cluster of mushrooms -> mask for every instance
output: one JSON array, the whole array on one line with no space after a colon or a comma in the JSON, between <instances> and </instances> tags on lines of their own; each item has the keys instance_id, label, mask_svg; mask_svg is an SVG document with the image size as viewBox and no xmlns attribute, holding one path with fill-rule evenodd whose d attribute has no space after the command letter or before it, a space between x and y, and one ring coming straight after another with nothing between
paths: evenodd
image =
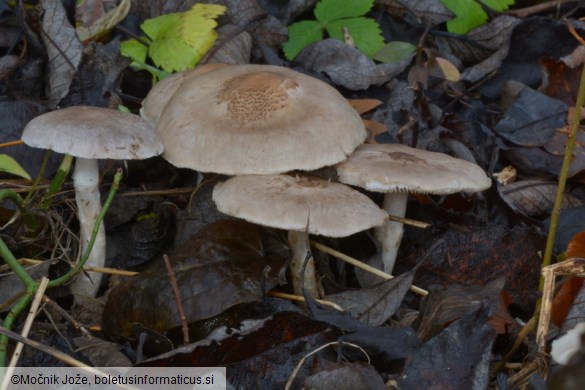
<instances>
[{"instance_id":1,"label":"cluster of mushrooms","mask_svg":"<svg viewBox=\"0 0 585 390\"><path fill-rule=\"evenodd\" d=\"M374 227L376 239L381 248L385 272L391 274L402 235L402 224L388 220L388 214L404 217L408 192L443 194L482 191L492 184L482 169L475 164L446 155L395 144L364 144L367 132L359 115L336 89L319 80L284 67L265 65L228 65L210 64L167 77L155 86L144 101L140 117L105 109L89 107L70 107L37 117L26 126L22 139L31 146L51 149L77 157L74 182L81 229L82 247L86 245L99 210L97 158L127 159L144 158L161 153L164 158L177 167L192 169L202 173L217 173L232 177L214 187L213 198L220 212L261 225L288 230L288 237L293 255L290 265L294 292L300 294L304 286L312 294L319 295L314 263L310 257L309 234L343 237ZM96 267L103 265L105 257L103 226L87 264ZM95 296L100 279L89 281L82 275L75 281L74 292ZM339 182L314 177L306 172L333 165L338 170ZM358 186L370 191L385 193L383 210L366 196L348 185ZM301 285L301 268L308 256L305 284Z\"/></svg>"}]
</instances>

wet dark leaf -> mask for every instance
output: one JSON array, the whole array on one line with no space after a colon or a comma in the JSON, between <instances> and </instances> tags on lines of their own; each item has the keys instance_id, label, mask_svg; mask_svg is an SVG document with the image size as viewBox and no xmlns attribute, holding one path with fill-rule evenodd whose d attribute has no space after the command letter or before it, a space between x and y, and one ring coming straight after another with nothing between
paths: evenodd
<instances>
[{"instance_id":1,"label":"wet dark leaf","mask_svg":"<svg viewBox=\"0 0 585 390\"><path fill-rule=\"evenodd\" d=\"M504 116L493 129L498 135L515 144L523 146L542 146L554 135L555 129L563 127L566 123L565 119L568 106L560 101L549 97L532 89L525 87L521 91Z\"/></svg>"},{"instance_id":2,"label":"wet dark leaf","mask_svg":"<svg viewBox=\"0 0 585 390\"><path fill-rule=\"evenodd\" d=\"M576 234L585 230L585 206L580 206L561 210L559 217L554 247L555 253L561 253L567 250L570 241ZM543 230L547 232L550 224L550 218L543 222Z\"/></svg>"},{"instance_id":3,"label":"wet dark leaf","mask_svg":"<svg viewBox=\"0 0 585 390\"><path fill-rule=\"evenodd\" d=\"M275 315L260 326L251 330L245 334L236 334L229 338L223 340L220 344L207 341L179 349L141 364L143 366L227 366L228 382L235 388L249 389L256 388L260 389L283 388L297 363L309 352L329 342L334 341L340 335L339 331L321 322L312 320L302 314L287 312L274 314ZM314 359L319 355L314 355L306 360L298 374L295 383L300 384L308 374Z\"/></svg>"},{"instance_id":4,"label":"wet dark leaf","mask_svg":"<svg viewBox=\"0 0 585 390\"><path fill-rule=\"evenodd\" d=\"M578 87L582 71L582 66L570 67L565 62L543 57L540 61L544 69L546 85L544 91L548 96L553 97L565 103L570 106L574 106L576 100Z\"/></svg>"},{"instance_id":5,"label":"wet dark leaf","mask_svg":"<svg viewBox=\"0 0 585 390\"><path fill-rule=\"evenodd\" d=\"M487 323L488 307L480 302L478 308L463 318L455 322L442 332L423 345L415 354L412 360L408 362L406 367L398 382L401 389L419 389L423 388L448 389L488 389L489 377L489 366L491 358L491 349L495 336L495 332Z\"/></svg>"},{"instance_id":6,"label":"wet dark leaf","mask_svg":"<svg viewBox=\"0 0 585 390\"><path fill-rule=\"evenodd\" d=\"M40 102L26 99L20 99L17 101L0 101L0 116L2 119L2 128L0 132L0 142L4 142L13 141L21 138L22 130L30 120L48 110L48 105ZM19 145L5 148L1 152L12 156L33 178L38 175L45 151L41 149L33 148L23 145ZM51 158L47 167L47 176L52 175L55 171L59 163L61 156L55 154Z\"/></svg>"},{"instance_id":7,"label":"wet dark leaf","mask_svg":"<svg viewBox=\"0 0 585 390\"><path fill-rule=\"evenodd\" d=\"M510 38L510 48L507 56L504 60L496 75L479 88L481 93L490 98L498 98L501 93L503 84L508 80L516 80L532 88L537 88L541 82L541 67L538 61L544 57L558 59L571 53L579 44L571 35L566 26L561 20L535 16L526 19L516 25ZM570 22L577 26L577 30L582 37L583 31L574 20Z\"/></svg>"},{"instance_id":8,"label":"wet dark leaf","mask_svg":"<svg viewBox=\"0 0 585 390\"><path fill-rule=\"evenodd\" d=\"M119 92L122 71L128 66L129 61L120 55L119 45L119 41L112 41L107 44L96 43L92 43L86 47L83 56L83 60L74 79L69 92L62 102L63 106L86 105L101 107L116 108L120 103Z\"/></svg>"},{"instance_id":9,"label":"wet dark leaf","mask_svg":"<svg viewBox=\"0 0 585 390\"><path fill-rule=\"evenodd\" d=\"M382 324L390 318L396 311L402 302L406 293L412 284L415 269L391 279L383 282L374 286L352 291L348 291L326 296L326 299L335 303L344 308L353 316L369 326L377 326Z\"/></svg>"},{"instance_id":10,"label":"wet dark leaf","mask_svg":"<svg viewBox=\"0 0 585 390\"><path fill-rule=\"evenodd\" d=\"M371 360L373 365L384 371L388 371L393 363L399 360L404 360L410 357L421 345L421 342L412 328L396 328L384 326L380 327L371 327L357 330L356 332L344 335L338 340L358 345L366 351ZM352 348L344 348L344 355L353 360L360 360L363 353Z\"/></svg>"},{"instance_id":11,"label":"wet dark leaf","mask_svg":"<svg viewBox=\"0 0 585 390\"><path fill-rule=\"evenodd\" d=\"M326 73L336 85L340 85L351 90L365 89L372 85L377 85L389 81L403 71L411 61L413 55L397 63L377 64L360 51L336 39L326 39L308 46L294 59L304 67L318 73Z\"/></svg>"},{"instance_id":12,"label":"wet dark leaf","mask_svg":"<svg viewBox=\"0 0 585 390\"><path fill-rule=\"evenodd\" d=\"M83 48L74 29L68 21L67 15L61 1L53 0L45 0L40 3L42 7L42 27L44 31L41 38L46 49L49 60L49 69L47 90L46 93L54 107L58 104L60 100L68 94L71 83L81 61Z\"/></svg>"},{"instance_id":13,"label":"wet dark leaf","mask_svg":"<svg viewBox=\"0 0 585 390\"><path fill-rule=\"evenodd\" d=\"M484 285L503 276L506 280L505 290L509 292L518 305L530 311L536 298L534 292L538 284L541 259L537 252L544 249L545 239L534 227L518 226L511 228L504 226L462 226L458 228L452 227L442 233L427 231L420 232L415 239L424 249L410 251L403 259L408 264L415 264L425 253L429 255L429 259L418 271L414 281L415 285L423 287L435 284L446 286L456 283L462 285ZM441 239L448 245L439 245L428 254L429 243L436 239Z\"/></svg>"},{"instance_id":14,"label":"wet dark leaf","mask_svg":"<svg viewBox=\"0 0 585 390\"><path fill-rule=\"evenodd\" d=\"M217 29L218 34L218 38L214 44L202 61L202 63L240 64L246 64L250 62L250 55L252 44L252 38L249 33L238 28L232 25L226 25Z\"/></svg>"},{"instance_id":15,"label":"wet dark leaf","mask_svg":"<svg viewBox=\"0 0 585 390\"><path fill-rule=\"evenodd\" d=\"M577 139L573 151L573 158L571 159L571 163L569 167L568 177L572 177L582 172L585 168L585 132L579 130L577 133ZM553 136L547 142L544 146L545 150L555 156L564 157L564 155L570 130L568 126L566 126L561 129L557 129Z\"/></svg>"},{"instance_id":16,"label":"wet dark leaf","mask_svg":"<svg viewBox=\"0 0 585 390\"><path fill-rule=\"evenodd\" d=\"M228 220L212 224L169 254L176 276L187 321L192 322L211 317L237 304L252 301L262 296L262 283L265 282L265 289L268 290L277 284L279 272L288 258L286 247L268 233L257 226L243 221ZM131 335L133 322L160 332L181 325L180 318L164 264L159 261L154 263L144 272L117 286L110 294L104 310L102 327L105 333L112 335ZM270 270L265 280L263 275L267 266Z\"/></svg>"},{"instance_id":17,"label":"wet dark leaf","mask_svg":"<svg viewBox=\"0 0 585 390\"><path fill-rule=\"evenodd\" d=\"M430 287L430 293L423 301L419 316L417 320L418 326L417 334L424 341L428 340L438 334L451 323L477 310L483 304L489 304L490 309L490 313L495 311L499 296L504 284L504 279L500 278L482 287L475 286L463 287L455 285L444 288L436 286Z\"/></svg>"},{"instance_id":18,"label":"wet dark leaf","mask_svg":"<svg viewBox=\"0 0 585 390\"><path fill-rule=\"evenodd\" d=\"M328 364L322 364L316 368L316 373L306 378L304 382L305 388L317 389L360 390L385 390L386 387L382 378L378 372L370 365L362 363L350 363L340 362L332 363L328 362Z\"/></svg>"},{"instance_id":19,"label":"wet dark leaf","mask_svg":"<svg viewBox=\"0 0 585 390\"><path fill-rule=\"evenodd\" d=\"M548 216L551 213L557 188L557 183L545 180L531 179L533 180L523 180L504 185L498 185L498 192L503 200L507 203L513 211L527 216L536 218ZM575 207L583 204L583 200L569 192L564 195L562 208Z\"/></svg>"},{"instance_id":20,"label":"wet dark leaf","mask_svg":"<svg viewBox=\"0 0 585 390\"><path fill-rule=\"evenodd\" d=\"M132 362L120 351L120 347L118 344L93 337L77 337L74 341L75 347L80 349L80 352L96 367L132 367Z\"/></svg>"},{"instance_id":21,"label":"wet dark leaf","mask_svg":"<svg viewBox=\"0 0 585 390\"><path fill-rule=\"evenodd\" d=\"M507 160L521 172L526 175L533 176L549 176L558 177L562 163L562 157L553 155L538 147L526 147L522 148L510 148L504 151L504 154Z\"/></svg>"},{"instance_id":22,"label":"wet dark leaf","mask_svg":"<svg viewBox=\"0 0 585 390\"><path fill-rule=\"evenodd\" d=\"M325 306L319 303L304 289L303 290L304 296L312 318L316 320L328 323L345 330L356 330L365 328L369 327L362 322L356 319L346 312L341 312Z\"/></svg>"}]
</instances>

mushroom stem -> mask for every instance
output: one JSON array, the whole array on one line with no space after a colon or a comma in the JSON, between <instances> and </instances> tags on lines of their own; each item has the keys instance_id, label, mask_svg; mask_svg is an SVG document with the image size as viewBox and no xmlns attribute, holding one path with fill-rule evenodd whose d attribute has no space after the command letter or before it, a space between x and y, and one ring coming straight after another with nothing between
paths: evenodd
<instances>
[{"instance_id":1,"label":"mushroom stem","mask_svg":"<svg viewBox=\"0 0 585 390\"><path fill-rule=\"evenodd\" d=\"M385 225L374 228L374 235L381 247L384 272L388 274L392 273L403 234L403 223L394 221L388 221ZM407 205L408 193L406 192L385 193L383 206L384 210L390 215L404 217Z\"/></svg>"},{"instance_id":2,"label":"mushroom stem","mask_svg":"<svg viewBox=\"0 0 585 390\"><path fill-rule=\"evenodd\" d=\"M308 233L304 232L290 230L288 233L288 238L292 253L292 259L290 265L290 269L292 276L293 291L297 295L303 295L302 290L303 286L302 281L302 272L303 264L308 254L310 255L305 272L305 282L304 286L314 298L319 298L320 296L316 275L316 271L313 257L311 252Z\"/></svg>"},{"instance_id":3,"label":"mushroom stem","mask_svg":"<svg viewBox=\"0 0 585 390\"><path fill-rule=\"evenodd\" d=\"M86 251L97 219L101 209L101 203L98 183L99 179L98 159L93 159L77 158L73 178L76 195L76 201L80 226L80 239L82 254ZM101 279L101 274L97 273L93 273L90 280L86 273L81 272L72 284L71 289L74 295L84 295L94 297L99 287ZM85 266L98 267L103 267L105 263L105 251L106 247L105 232L103 223L100 223L97 235Z\"/></svg>"}]
</instances>

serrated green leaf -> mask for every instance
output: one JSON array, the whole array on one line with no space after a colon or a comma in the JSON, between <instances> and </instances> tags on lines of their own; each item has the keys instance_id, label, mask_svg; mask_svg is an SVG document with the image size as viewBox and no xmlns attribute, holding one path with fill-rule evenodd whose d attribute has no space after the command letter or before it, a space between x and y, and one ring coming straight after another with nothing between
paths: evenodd
<instances>
[{"instance_id":1,"label":"serrated green leaf","mask_svg":"<svg viewBox=\"0 0 585 390\"><path fill-rule=\"evenodd\" d=\"M194 67L211 47L217 38L217 34L214 30L218 23L213 19L225 12L225 6L198 3L189 11L182 13L170 14L147 20L141 27L144 31L153 41L149 48L149 54L155 65L166 71L182 71Z\"/></svg>"},{"instance_id":2,"label":"serrated green leaf","mask_svg":"<svg viewBox=\"0 0 585 390\"><path fill-rule=\"evenodd\" d=\"M141 29L146 33L149 38L154 41L154 40L158 39L172 28L180 23L181 17L181 13L172 13L163 15L153 18L145 20L141 25Z\"/></svg>"},{"instance_id":3,"label":"serrated green leaf","mask_svg":"<svg viewBox=\"0 0 585 390\"><path fill-rule=\"evenodd\" d=\"M506 10L512 5L515 3L515 0L481 0L481 2L490 8L491 8L499 12L502 12Z\"/></svg>"},{"instance_id":4,"label":"serrated green leaf","mask_svg":"<svg viewBox=\"0 0 585 390\"><path fill-rule=\"evenodd\" d=\"M407 42L398 41L394 41L385 45L371 57L377 61L387 63L396 63L404 59L416 52L416 46L412 44Z\"/></svg>"},{"instance_id":5,"label":"serrated green leaf","mask_svg":"<svg viewBox=\"0 0 585 390\"><path fill-rule=\"evenodd\" d=\"M27 172L21 167L19 163L10 156L4 154L0 154L0 171L21 177L26 179L31 180L31 178Z\"/></svg>"},{"instance_id":6,"label":"serrated green leaf","mask_svg":"<svg viewBox=\"0 0 585 390\"><path fill-rule=\"evenodd\" d=\"M307 46L322 39L323 37L323 29L321 23L314 21L300 21L289 26L289 40L283 45L283 50L287 59L290 60L297 56L300 51Z\"/></svg>"},{"instance_id":7,"label":"serrated green leaf","mask_svg":"<svg viewBox=\"0 0 585 390\"><path fill-rule=\"evenodd\" d=\"M479 4L473 0L441 0L444 5L455 14L455 18L447 22L447 27L448 31L458 34L465 34L474 28L483 24L488 20L488 16Z\"/></svg>"},{"instance_id":8,"label":"serrated green leaf","mask_svg":"<svg viewBox=\"0 0 585 390\"><path fill-rule=\"evenodd\" d=\"M381 34L381 31L377 22L370 18L362 17L355 17L357 18L352 18L337 20L332 22L327 25L327 30L330 37L344 41L343 29L345 26L353 39L357 48L366 54L371 57L375 53L384 46L384 40Z\"/></svg>"},{"instance_id":9,"label":"serrated green leaf","mask_svg":"<svg viewBox=\"0 0 585 390\"><path fill-rule=\"evenodd\" d=\"M136 39L129 39L131 40L122 41L120 45L120 51L122 55L128 57L134 61L141 63L146 62L146 58L148 51L148 47Z\"/></svg>"},{"instance_id":10,"label":"serrated green leaf","mask_svg":"<svg viewBox=\"0 0 585 390\"><path fill-rule=\"evenodd\" d=\"M322 0L315 6L314 14L318 21L326 25L331 22L339 19L357 17L365 15L373 6L374 0Z\"/></svg>"}]
</instances>

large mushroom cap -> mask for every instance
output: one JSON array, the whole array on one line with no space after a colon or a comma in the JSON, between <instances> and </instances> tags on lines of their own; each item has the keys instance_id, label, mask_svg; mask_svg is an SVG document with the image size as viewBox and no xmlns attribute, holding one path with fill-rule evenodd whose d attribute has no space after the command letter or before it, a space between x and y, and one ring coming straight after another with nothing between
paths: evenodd
<instances>
[{"instance_id":1,"label":"large mushroom cap","mask_svg":"<svg viewBox=\"0 0 585 390\"><path fill-rule=\"evenodd\" d=\"M191 78L229 65L225 64L217 64L203 64L193 69L173 74L168 76L154 85L142 103L140 113L142 117L154 125L156 124L168 102L184 81Z\"/></svg>"},{"instance_id":2,"label":"large mushroom cap","mask_svg":"<svg viewBox=\"0 0 585 390\"><path fill-rule=\"evenodd\" d=\"M283 67L264 65L233 65L185 80L166 107L157 125L165 146L164 157L174 165L204 172L213 172L231 175L246 174L267 174L280 173L292 170L311 170L342 161L366 138L366 131L360 117L345 99L332 87L316 79Z\"/></svg>"},{"instance_id":3,"label":"large mushroom cap","mask_svg":"<svg viewBox=\"0 0 585 390\"><path fill-rule=\"evenodd\" d=\"M88 159L143 159L160 154L163 150L163 146L160 136L154 130L153 126L139 116L105 108L81 106L76 106L54 111L39 116L30 121L25 128L22 135L23 141L29 146L46 149L50 149L57 152Z\"/></svg>"},{"instance_id":4,"label":"large mushroom cap","mask_svg":"<svg viewBox=\"0 0 585 390\"><path fill-rule=\"evenodd\" d=\"M449 194L459 192L475 192L485 190L491 186L491 181L481 167L469 162L441 153L427 151L413 148L399 144L365 144L358 147L347 160L336 166L339 176L339 180L344 183L361 187L374 192L409 192L416 193Z\"/></svg>"},{"instance_id":5,"label":"large mushroom cap","mask_svg":"<svg viewBox=\"0 0 585 390\"><path fill-rule=\"evenodd\" d=\"M269 227L292 230L333 237L342 237L383 224L386 220L387 214L366 196L342 184L331 182L318 178L305 176L271 175L251 175L234 177L215 186L213 193L213 199L221 212Z\"/></svg>"}]
</instances>

